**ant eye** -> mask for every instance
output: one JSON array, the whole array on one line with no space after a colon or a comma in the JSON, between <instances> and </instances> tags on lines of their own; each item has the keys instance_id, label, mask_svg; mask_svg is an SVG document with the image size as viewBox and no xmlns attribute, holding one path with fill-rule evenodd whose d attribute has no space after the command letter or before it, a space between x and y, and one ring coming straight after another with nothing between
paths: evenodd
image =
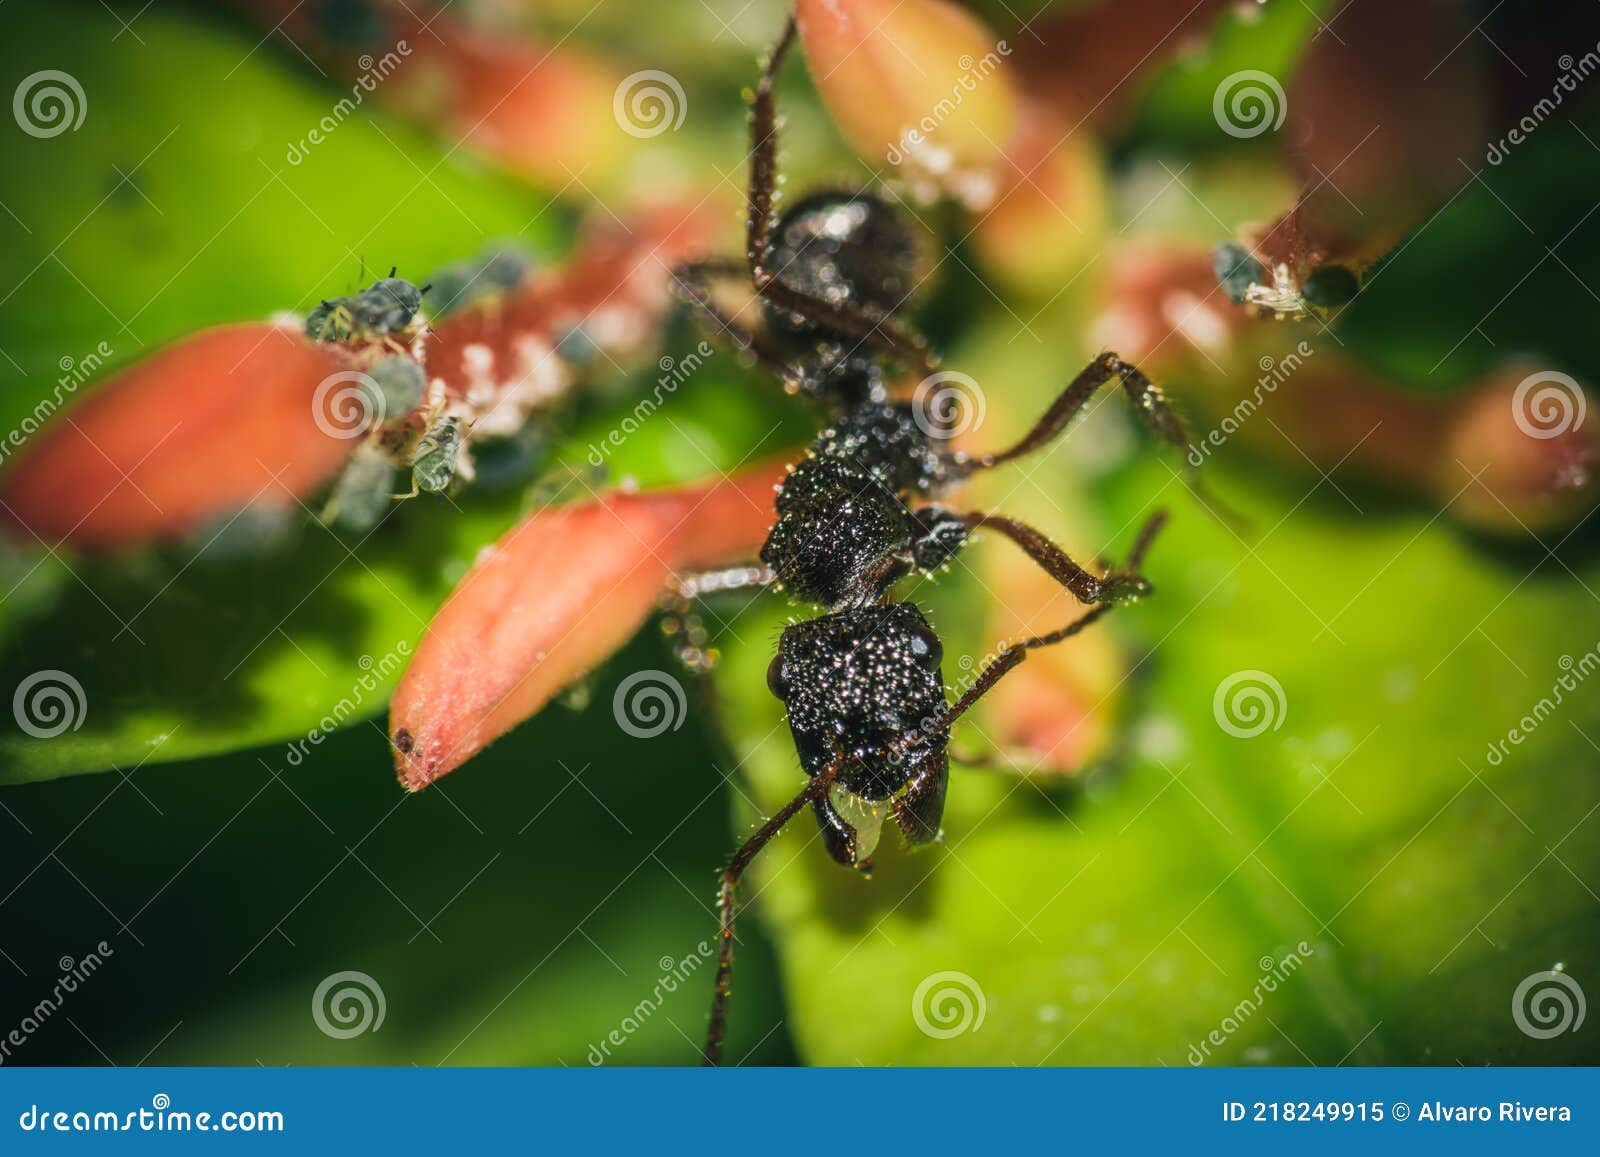
<instances>
[{"instance_id":1,"label":"ant eye","mask_svg":"<svg viewBox=\"0 0 1600 1157\"><path fill-rule=\"evenodd\" d=\"M783 657L780 653L773 658L768 667L766 676L768 688L773 695L781 701L786 701L788 688Z\"/></svg>"},{"instance_id":2,"label":"ant eye","mask_svg":"<svg viewBox=\"0 0 1600 1157\"><path fill-rule=\"evenodd\" d=\"M931 669L937 668L942 660L942 642L930 627L918 626L912 628L909 633L909 645L911 653L925 666Z\"/></svg>"}]
</instances>

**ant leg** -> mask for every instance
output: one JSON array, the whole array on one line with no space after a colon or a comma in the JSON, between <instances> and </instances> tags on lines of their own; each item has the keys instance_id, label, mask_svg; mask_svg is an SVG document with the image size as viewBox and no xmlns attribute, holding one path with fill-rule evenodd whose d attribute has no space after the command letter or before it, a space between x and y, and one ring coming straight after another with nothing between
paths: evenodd
<instances>
[{"instance_id":1,"label":"ant leg","mask_svg":"<svg viewBox=\"0 0 1600 1157\"><path fill-rule=\"evenodd\" d=\"M1104 576L1097 576L1080 565L1037 529L1007 516L971 511L957 516L968 529L992 528L1010 539L1081 602L1088 604L1113 604L1134 601L1149 594L1150 588L1145 580L1128 570L1109 570Z\"/></svg>"},{"instance_id":2,"label":"ant leg","mask_svg":"<svg viewBox=\"0 0 1600 1157\"><path fill-rule=\"evenodd\" d=\"M1161 390L1138 369L1112 352L1104 352L1084 368L1021 440L1003 451L981 455L953 454L950 464L961 477L1008 462L1038 450L1052 440L1070 424L1097 390L1115 380L1120 382L1137 409L1141 418L1162 440L1175 447L1186 451L1192 447L1187 430L1180 416L1169 404Z\"/></svg>"},{"instance_id":3,"label":"ant leg","mask_svg":"<svg viewBox=\"0 0 1600 1157\"><path fill-rule=\"evenodd\" d=\"M722 875L719 897L721 920L718 964L706 1044L703 1051L703 1063L708 1066L720 1065L726 1027L726 1011L730 993L737 886L752 860L793 817L807 806L824 797L844 766L844 757L840 756L812 778L794 798L776 813L738 849Z\"/></svg>"},{"instance_id":4,"label":"ant leg","mask_svg":"<svg viewBox=\"0 0 1600 1157\"><path fill-rule=\"evenodd\" d=\"M749 564L674 577L662 603L664 615L663 632L679 641L674 644L675 655L688 669L698 675L707 673L713 664L708 636L702 623L693 611L693 603L708 595L771 585L777 581L777 572L762 564Z\"/></svg>"},{"instance_id":5,"label":"ant leg","mask_svg":"<svg viewBox=\"0 0 1600 1157\"><path fill-rule=\"evenodd\" d=\"M1061 642L1079 633L1097 621L1112 609L1112 603L1102 603L1056 631L1003 644L998 657L981 672L977 680L947 711L943 722L947 728L977 702L1008 672L1025 660L1028 652ZM1157 512L1143 527L1120 574L1132 576L1136 573L1156 535L1164 524L1166 517L1165 512Z\"/></svg>"},{"instance_id":6,"label":"ant leg","mask_svg":"<svg viewBox=\"0 0 1600 1157\"><path fill-rule=\"evenodd\" d=\"M709 738L727 768L736 768L742 760L729 742L721 698L712 675L717 657L704 624L694 610L694 603L705 595L770 585L778 579L775 572L759 563L675 577L661 603L662 614L661 629L672 648L674 656L689 674L701 709L702 723Z\"/></svg>"},{"instance_id":7,"label":"ant leg","mask_svg":"<svg viewBox=\"0 0 1600 1157\"><path fill-rule=\"evenodd\" d=\"M776 76L796 35L796 23L792 13L787 20L779 39L764 64L752 98L749 137L750 169L748 184L746 232L746 259L759 291L763 277L770 278L764 271L772 250L771 236L774 225L773 205L777 175L777 119L772 91Z\"/></svg>"},{"instance_id":8,"label":"ant leg","mask_svg":"<svg viewBox=\"0 0 1600 1157\"><path fill-rule=\"evenodd\" d=\"M920 338L898 327L890 318L855 309L844 309L782 283L772 268L774 216L773 208L777 176L777 119L772 87L797 31L791 14L778 41L765 63L752 98L749 141L750 167L747 202L746 255L754 288L767 301L862 341L930 374L937 364Z\"/></svg>"},{"instance_id":9,"label":"ant leg","mask_svg":"<svg viewBox=\"0 0 1600 1157\"><path fill-rule=\"evenodd\" d=\"M1184 482L1200 504L1223 524L1238 531L1245 521L1217 501L1202 484L1198 466L1188 457L1194 446L1184 421L1162 391L1137 367L1109 351L1100 354L1081 372L1020 441L1003 451L983 455L951 454L946 462L955 480L1030 454L1050 442L1072 422L1096 390L1116 379L1120 382L1145 425L1167 444L1184 452Z\"/></svg>"},{"instance_id":10,"label":"ant leg","mask_svg":"<svg viewBox=\"0 0 1600 1157\"><path fill-rule=\"evenodd\" d=\"M728 338L740 351L750 355L765 369L781 379L789 392L797 391L800 378L798 370L767 342L760 332L747 328L715 302L711 294L709 278L723 276L743 277L745 271L734 262L724 259L711 259L680 264L673 269L672 276L680 297L696 309L709 324Z\"/></svg>"},{"instance_id":11,"label":"ant leg","mask_svg":"<svg viewBox=\"0 0 1600 1157\"><path fill-rule=\"evenodd\" d=\"M860 307L844 309L786 285L763 265L755 270L757 292L771 302L854 338L912 366L925 377L937 370L938 362L921 338L898 325L886 315Z\"/></svg>"}]
</instances>

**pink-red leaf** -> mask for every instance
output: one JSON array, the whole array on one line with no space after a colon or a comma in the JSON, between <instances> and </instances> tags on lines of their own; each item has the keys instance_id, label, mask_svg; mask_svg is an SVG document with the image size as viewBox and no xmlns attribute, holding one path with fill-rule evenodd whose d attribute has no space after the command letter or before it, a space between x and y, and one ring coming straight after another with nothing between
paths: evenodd
<instances>
[{"instance_id":1,"label":"pink-red leaf","mask_svg":"<svg viewBox=\"0 0 1600 1157\"><path fill-rule=\"evenodd\" d=\"M287 506L331 477L355 444L328 423L318 425L314 403L319 385L347 366L337 347L314 344L294 330L256 322L219 327L197 333L112 376L83 401L55 417L0 480L0 510L11 538L101 550L180 536L253 502Z\"/></svg>"},{"instance_id":2,"label":"pink-red leaf","mask_svg":"<svg viewBox=\"0 0 1600 1157\"><path fill-rule=\"evenodd\" d=\"M390 726L400 781L416 791L462 764L484 746L529 717L627 641L653 611L672 573L753 558L773 520L772 492L784 473L778 464L767 464L715 483L641 494L612 493L595 500L536 512L485 551L433 619L392 700Z\"/></svg>"}]
</instances>

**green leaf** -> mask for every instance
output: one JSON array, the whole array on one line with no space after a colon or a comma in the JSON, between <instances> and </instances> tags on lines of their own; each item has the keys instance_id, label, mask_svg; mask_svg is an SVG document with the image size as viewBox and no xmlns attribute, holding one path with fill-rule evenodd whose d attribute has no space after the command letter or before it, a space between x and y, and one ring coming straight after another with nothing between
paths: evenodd
<instances>
[{"instance_id":1,"label":"green leaf","mask_svg":"<svg viewBox=\"0 0 1600 1157\"><path fill-rule=\"evenodd\" d=\"M484 753L465 772L416 795L404 795L387 772L387 738L376 725L348 728L291 764L281 748L141 769L129 775L69 778L7 789L0 812L0 907L6 926L7 1011L19 1020L52 990L62 955L81 961L103 938L113 952L69 1006L11 1049L8 1064L568 1064L691 1064L696 1057L711 991L715 872L727 842L725 784L695 718L653 739L629 737L612 723L612 695L625 673L671 665L660 639L645 638L619 656L583 715L558 706ZM744 1063L793 1063L771 953L752 928L740 954L749 967L728 1056ZM382 1026L342 1038L319 1030L312 999L328 976L364 972L385 1000ZM672 775L640 775L641 767L671 767Z\"/></svg>"},{"instance_id":2,"label":"green leaf","mask_svg":"<svg viewBox=\"0 0 1600 1157\"><path fill-rule=\"evenodd\" d=\"M1317 31L1326 4L1318 0L1308 4L1234 6L1221 13L1201 46L1186 49L1151 82L1141 102L1134 130L1135 135L1196 149L1233 148L1240 140L1224 135L1214 114L1214 102L1247 85L1253 93L1244 106L1246 118L1262 113L1270 120L1284 110L1283 90L1289 86L1295 64L1311 36ZM1248 118L1243 123L1253 128L1257 122ZM1261 78L1270 77L1276 91Z\"/></svg>"}]
</instances>

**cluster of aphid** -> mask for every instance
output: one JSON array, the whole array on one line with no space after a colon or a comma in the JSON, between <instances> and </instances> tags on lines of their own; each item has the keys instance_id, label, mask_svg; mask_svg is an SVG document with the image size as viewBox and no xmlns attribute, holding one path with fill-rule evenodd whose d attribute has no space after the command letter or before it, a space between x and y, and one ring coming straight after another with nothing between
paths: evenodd
<instances>
[{"instance_id":1,"label":"cluster of aphid","mask_svg":"<svg viewBox=\"0 0 1600 1157\"><path fill-rule=\"evenodd\" d=\"M753 98L746 261L699 261L676 270L681 292L713 323L792 390L822 403L832 417L778 490L776 520L757 563L680 580L677 604L720 590L779 585L794 599L822 606L824 614L786 627L768 673L769 688L784 704L807 785L738 850L722 877L719 963L704 1060L719 1064L731 978L736 888L752 858L801 809L813 809L829 853L841 864L865 869L889 816L912 845L937 839L946 795L950 726L1032 650L1070 638L1118 604L1143 598L1152 588L1136 571L1163 518L1159 514L1143 527L1124 567L1098 575L1084 568L1034 528L998 514L955 510L932 500L971 474L1033 453L1061 433L1102 385L1120 383L1147 424L1169 445L1188 447L1182 422L1145 375L1110 352L1095 358L1017 444L996 454L970 455L948 449L945 432L890 395L885 368L895 363L927 374L933 364L923 343L895 320L914 284L917 241L894 205L869 191L812 193L775 218L776 134L772 83L795 33L792 19L764 68ZM891 598L891 585L913 571L932 572L952 560L979 526L1004 534L1091 610L1054 632L1009 642L955 703L946 703L939 637L915 604ZM748 276L762 307L762 327L746 328L716 304L713 281Z\"/></svg>"},{"instance_id":2,"label":"cluster of aphid","mask_svg":"<svg viewBox=\"0 0 1600 1157\"><path fill-rule=\"evenodd\" d=\"M532 268L525 255L509 248L493 247L473 259L447 265L420 287L391 273L358 294L323 301L306 317L305 332L314 341L345 344L365 369L360 372L358 408L369 420L366 435L333 488L322 516L327 523L360 533L377 524L392 501L446 491L455 479L472 468L466 452L467 420L447 404L443 382L429 383L423 364L421 339L426 326L421 309L426 296L433 318L517 288ZM396 494L398 473L410 473L410 491Z\"/></svg>"},{"instance_id":3,"label":"cluster of aphid","mask_svg":"<svg viewBox=\"0 0 1600 1157\"><path fill-rule=\"evenodd\" d=\"M1243 246L1233 241L1216 246L1212 253L1213 272L1223 292L1234 304L1253 307L1259 314L1280 320L1290 320L1312 315L1319 316L1354 299L1360 288L1360 279L1350 269L1338 264L1320 264L1301 279L1287 261L1275 263L1269 276L1264 266Z\"/></svg>"},{"instance_id":4,"label":"cluster of aphid","mask_svg":"<svg viewBox=\"0 0 1600 1157\"><path fill-rule=\"evenodd\" d=\"M359 531L375 525L394 498L444 490L454 477L461 450L460 418L442 412L442 388L434 389L426 407L423 402L430 391L421 359L421 337L426 327L420 310L432 284L420 286L396 276L392 268L389 275L357 294L322 301L307 317L304 331L313 341L343 344L353 350L363 369L354 378L360 397L355 401L359 419L368 425L366 435L333 488L322 516L328 523ZM413 479L410 495L394 495L396 470L408 468ZM419 422L411 418L420 407L424 411Z\"/></svg>"}]
</instances>

